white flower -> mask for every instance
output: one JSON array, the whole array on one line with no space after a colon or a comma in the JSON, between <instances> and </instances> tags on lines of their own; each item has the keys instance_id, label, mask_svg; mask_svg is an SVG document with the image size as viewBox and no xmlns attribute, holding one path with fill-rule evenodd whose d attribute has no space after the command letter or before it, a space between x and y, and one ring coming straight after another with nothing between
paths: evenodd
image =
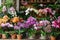
<instances>
[{"instance_id":1,"label":"white flower","mask_svg":"<svg viewBox=\"0 0 60 40\"><path fill-rule=\"evenodd\" d=\"M57 11L53 11L52 14L54 15L56 12Z\"/></svg>"},{"instance_id":2,"label":"white flower","mask_svg":"<svg viewBox=\"0 0 60 40\"><path fill-rule=\"evenodd\" d=\"M5 12L7 10L5 5L4 7L3 5L2 12Z\"/></svg>"},{"instance_id":3,"label":"white flower","mask_svg":"<svg viewBox=\"0 0 60 40\"><path fill-rule=\"evenodd\" d=\"M38 14L39 13L38 10L37 10L33 8L28 8L25 12L27 13L24 15L28 15L29 13L29 11L33 11L37 13Z\"/></svg>"},{"instance_id":4,"label":"white flower","mask_svg":"<svg viewBox=\"0 0 60 40\"><path fill-rule=\"evenodd\" d=\"M7 27L13 27L13 25L11 24Z\"/></svg>"}]
</instances>

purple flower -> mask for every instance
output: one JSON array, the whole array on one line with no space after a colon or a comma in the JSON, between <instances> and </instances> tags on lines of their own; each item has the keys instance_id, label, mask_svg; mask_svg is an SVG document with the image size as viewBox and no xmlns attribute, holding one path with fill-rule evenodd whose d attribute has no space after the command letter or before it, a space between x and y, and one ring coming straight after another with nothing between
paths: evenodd
<instances>
[{"instance_id":1,"label":"purple flower","mask_svg":"<svg viewBox=\"0 0 60 40\"><path fill-rule=\"evenodd\" d=\"M13 25L11 24L9 24L8 27L13 27Z\"/></svg>"},{"instance_id":2,"label":"purple flower","mask_svg":"<svg viewBox=\"0 0 60 40\"><path fill-rule=\"evenodd\" d=\"M26 23L32 25L36 23L36 19L34 17L30 16L27 20Z\"/></svg>"},{"instance_id":3,"label":"purple flower","mask_svg":"<svg viewBox=\"0 0 60 40\"><path fill-rule=\"evenodd\" d=\"M30 25L26 23L24 24L24 28L29 28Z\"/></svg>"},{"instance_id":4,"label":"purple flower","mask_svg":"<svg viewBox=\"0 0 60 40\"><path fill-rule=\"evenodd\" d=\"M31 16L26 20L29 21L34 21L32 20L36 21L36 18L35 18Z\"/></svg>"},{"instance_id":5,"label":"purple flower","mask_svg":"<svg viewBox=\"0 0 60 40\"><path fill-rule=\"evenodd\" d=\"M20 28L20 27L15 25L14 28L14 29L19 30Z\"/></svg>"},{"instance_id":6,"label":"purple flower","mask_svg":"<svg viewBox=\"0 0 60 40\"><path fill-rule=\"evenodd\" d=\"M7 26L3 23L0 25L3 27Z\"/></svg>"},{"instance_id":7,"label":"purple flower","mask_svg":"<svg viewBox=\"0 0 60 40\"><path fill-rule=\"evenodd\" d=\"M17 25L18 26L21 28L24 28L24 23L22 23L18 22Z\"/></svg>"},{"instance_id":8,"label":"purple flower","mask_svg":"<svg viewBox=\"0 0 60 40\"><path fill-rule=\"evenodd\" d=\"M5 23L6 26L10 25L10 23Z\"/></svg>"},{"instance_id":9,"label":"purple flower","mask_svg":"<svg viewBox=\"0 0 60 40\"><path fill-rule=\"evenodd\" d=\"M6 24L2 23L1 26L4 27L13 27L13 25L9 23L4 23Z\"/></svg>"}]
</instances>

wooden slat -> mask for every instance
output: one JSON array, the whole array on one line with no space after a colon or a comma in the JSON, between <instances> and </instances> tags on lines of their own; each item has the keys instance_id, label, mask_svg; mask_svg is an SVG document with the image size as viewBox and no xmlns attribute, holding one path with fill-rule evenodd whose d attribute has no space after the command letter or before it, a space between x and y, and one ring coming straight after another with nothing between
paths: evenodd
<instances>
[{"instance_id":1,"label":"wooden slat","mask_svg":"<svg viewBox=\"0 0 60 40\"><path fill-rule=\"evenodd\" d=\"M57 0L29 0L28 3L53 3ZM25 1L27 0L20 0L20 2Z\"/></svg>"}]
</instances>

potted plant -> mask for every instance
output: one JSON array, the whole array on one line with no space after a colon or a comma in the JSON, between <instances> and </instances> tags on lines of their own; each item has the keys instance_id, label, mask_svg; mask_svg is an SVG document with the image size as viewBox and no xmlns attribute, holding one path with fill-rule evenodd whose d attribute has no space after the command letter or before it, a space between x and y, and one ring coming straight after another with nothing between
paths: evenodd
<instances>
[{"instance_id":1,"label":"potted plant","mask_svg":"<svg viewBox=\"0 0 60 40\"><path fill-rule=\"evenodd\" d=\"M2 39L6 39L7 38L7 34L6 36L7 33L4 31L2 31Z\"/></svg>"},{"instance_id":2,"label":"potted plant","mask_svg":"<svg viewBox=\"0 0 60 40\"><path fill-rule=\"evenodd\" d=\"M19 29L17 30L16 31L17 35L17 39L19 40L22 39L22 33L26 30L24 29Z\"/></svg>"},{"instance_id":3,"label":"potted plant","mask_svg":"<svg viewBox=\"0 0 60 40\"><path fill-rule=\"evenodd\" d=\"M41 31L41 35L40 39L42 40L46 40L46 31L45 33L42 29Z\"/></svg>"},{"instance_id":4,"label":"potted plant","mask_svg":"<svg viewBox=\"0 0 60 40\"><path fill-rule=\"evenodd\" d=\"M2 28L0 26L0 38L2 38Z\"/></svg>"},{"instance_id":5,"label":"potted plant","mask_svg":"<svg viewBox=\"0 0 60 40\"><path fill-rule=\"evenodd\" d=\"M51 36L52 34L51 39L52 40L56 40L56 37L60 34L59 30L60 32L60 15L56 20L52 21L52 29Z\"/></svg>"},{"instance_id":6,"label":"potted plant","mask_svg":"<svg viewBox=\"0 0 60 40\"><path fill-rule=\"evenodd\" d=\"M22 35L21 32L23 31L19 30L18 29L17 35L17 39L22 39Z\"/></svg>"},{"instance_id":7,"label":"potted plant","mask_svg":"<svg viewBox=\"0 0 60 40\"><path fill-rule=\"evenodd\" d=\"M28 28L28 32L27 30L28 34L28 39L34 39L36 31L34 28Z\"/></svg>"},{"instance_id":8,"label":"potted plant","mask_svg":"<svg viewBox=\"0 0 60 40\"><path fill-rule=\"evenodd\" d=\"M21 27L19 23L19 26L17 25L14 26L14 30L16 31L17 35L17 39L22 39L22 33L26 30L21 29L20 27Z\"/></svg>"},{"instance_id":9,"label":"potted plant","mask_svg":"<svg viewBox=\"0 0 60 40\"><path fill-rule=\"evenodd\" d=\"M10 31L11 39L16 39L17 34L16 33L15 31Z\"/></svg>"}]
</instances>

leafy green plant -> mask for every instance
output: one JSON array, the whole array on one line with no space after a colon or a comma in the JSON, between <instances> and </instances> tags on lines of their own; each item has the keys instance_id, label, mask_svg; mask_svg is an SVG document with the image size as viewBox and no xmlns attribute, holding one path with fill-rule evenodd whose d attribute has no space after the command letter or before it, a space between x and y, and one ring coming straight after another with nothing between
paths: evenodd
<instances>
[{"instance_id":1,"label":"leafy green plant","mask_svg":"<svg viewBox=\"0 0 60 40\"><path fill-rule=\"evenodd\" d=\"M7 7L8 8L13 5L13 0L6 0L5 4Z\"/></svg>"},{"instance_id":2,"label":"leafy green plant","mask_svg":"<svg viewBox=\"0 0 60 40\"><path fill-rule=\"evenodd\" d=\"M2 11L2 6L0 6L0 14Z\"/></svg>"},{"instance_id":3,"label":"leafy green plant","mask_svg":"<svg viewBox=\"0 0 60 40\"><path fill-rule=\"evenodd\" d=\"M30 28L29 27L28 32L29 37L35 35L36 31L35 29Z\"/></svg>"}]
</instances>

